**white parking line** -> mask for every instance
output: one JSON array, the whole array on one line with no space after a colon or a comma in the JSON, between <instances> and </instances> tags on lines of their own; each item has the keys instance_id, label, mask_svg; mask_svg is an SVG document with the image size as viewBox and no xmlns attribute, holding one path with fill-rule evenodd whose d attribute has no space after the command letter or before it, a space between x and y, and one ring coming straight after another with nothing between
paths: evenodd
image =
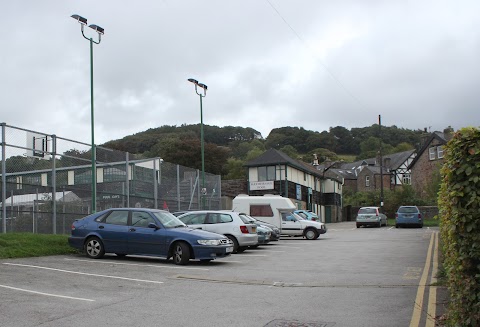
<instances>
[{"instance_id":1,"label":"white parking line","mask_svg":"<svg viewBox=\"0 0 480 327\"><path fill-rule=\"evenodd\" d=\"M309 244L308 242L302 243L289 243L289 241L284 241L286 242L282 242L282 244L297 245L302 245ZM283 246L289 246L287 245L272 245L276 247Z\"/></svg>"},{"instance_id":2,"label":"white parking line","mask_svg":"<svg viewBox=\"0 0 480 327\"><path fill-rule=\"evenodd\" d=\"M157 281L147 280L137 279L122 277L106 275L88 273L78 272L60 269L46 267L30 265L19 264L9 263L2 263L5 265L17 266L24 267L41 269L68 273L83 275L91 276L108 278L125 280L141 282L160 284L163 284L163 282Z\"/></svg>"},{"instance_id":3,"label":"white parking line","mask_svg":"<svg viewBox=\"0 0 480 327\"><path fill-rule=\"evenodd\" d=\"M191 267L171 266L154 265L148 264L143 264L129 263L113 261L113 262L109 260L95 260L75 259L65 258L65 260L71 261L75 261L86 262L96 264L94 263L107 264L123 265L138 266L153 267L157 268L176 269L198 270L208 271L210 269L204 268Z\"/></svg>"},{"instance_id":4,"label":"white parking line","mask_svg":"<svg viewBox=\"0 0 480 327\"><path fill-rule=\"evenodd\" d=\"M262 250L262 252L266 252L279 253L284 253L287 251L282 251L268 250Z\"/></svg>"},{"instance_id":5,"label":"white parking line","mask_svg":"<svg viewBox=\"0 0 480 327\"><path fill-rule=\"evenodd\" d=\"M265 257L268 255L264 255L250 254L245 254L244 257ZM240 256L242 256L241 254Z\"/></svg>"},{"instance_id":6,"label":"white parking line","mask_svg":"<svg viewBox=\"0 0 480 327\"><path fill-rule=\"evenodd\" d=\"M297 247L285 245L273 245L272 248L288 248L295 249L299 249L302 247ZM261 248L261 250L266 249L268 248Z\"/></svg>"},{"instance_id":7,"label":"white parking line","mask_svg":"<svg viewBox=\"0 0 480 327\"><path fill-rule=\"evenodd\" d=\"M31 293L41 295L55 297L67 299L83 301L93 302L96 301L92 299L80 298L67 296L59 295L48 293L41 292L23 289L9 286L5 285L0 285L0 287L1 287L13 290Z\"/></svg>"}]
</instances>

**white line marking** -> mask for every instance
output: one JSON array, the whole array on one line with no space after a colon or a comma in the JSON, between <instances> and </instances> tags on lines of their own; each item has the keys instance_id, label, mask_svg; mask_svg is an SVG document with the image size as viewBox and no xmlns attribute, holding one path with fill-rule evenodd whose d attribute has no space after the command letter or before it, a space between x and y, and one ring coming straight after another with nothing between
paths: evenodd
<instances>
[{"instance_id":1,"label":"white line marking","mask_svg":"<svg viewBox=\"0 0 480 327\"><path fill-rule=\"evenodd\" d=\"M81 298L66 296L59 295L48 293L40 292L29 290L13 287L4 285L0 285L0 287L1 287L13 290L31 293L41 295L47 296L56 297L67 299L78 300L82 301L95 302L95 300L91 299Z\"/></svg>"},{"instance_id":2,"label":"white line marking","mask_svg":"<svg viewBox=\"0 0 480 327\"><path fill-rule=\"evenodd\" d=\"M108 278L125 280L142 282L159 284L163 284L163 282L157 281L146 280L129 278L123 277L114 276L97 274L78 272L72 271L53 268L39 266L29 265L20 264L8 263L2 263L5 265L17 266L24 267L35 268L55 271L69 273L83 275L91 276Z\"/></svg>"},{"instance_id":3,"label":"white line marking","mask_svg":"<svg viewBox=\"0 0 480 327\"><path fill-rule=\"evenodd\" d=\"M265 257L268 255L264 255L250 254L245 254L244 257Z\"/></svg>"},{"instance_id":4,"label":"white line marking","mask_svg":"<svg viewBox=\"0 0 480 327\"><path fill-rule=\"evenodd\" d=\"M309 244L308 242L302 243L289 243L289 241L284 241L286 242L282 242L282 244L296 245L302 245ZM271 245L276 247L278 246L282 246L282 245ZM283 245L284 246L286 245Z\"/></svg>"},{"instance_id":5,"label":"white line marking","mask_svg":"<svg viewBox=\"0 0 480 327\"><path fill-rule=\"evenodd\" d=\"M107 264L123 265L138 266L153 267L157 268L176 269L180 269L199 270L207 271L210 269L204 268L189 267L167 266L155 265L147 264L143 264L129 263L105 260L93 260L77 259L65 258L65 260L71 261L75 261L86 262L96 264L94 263Z\"/></svg>"},{"instance_id":6,"label":"white line marking","mask_svg":"<svg viewBox=\"0 0 480 327\"><path fill-rule=\"evenodd\" d=\"M260 250L269 249L270 247L273 248L288 248L295 249L299 249L302 247L297 247L285 245L271 245L273 246L262 247L258 249Z\"/></svg>"},{"instance_id":7,"label":"white line marking","mask_svg":"<svg viewBox=\"0 0 480 327\"><path fill-rule=\"evenodd\" d=\"M388 229L389 230L390 230L394 228L394 226L393 226Z\"/></svg>"},{"instance_id":8,"label":"white line marking","mask_svg":"<svg viewBox=\"0 0 480 327\"><path fill-rule=\"evenodd\" d=\"M268 250L262 250L262 252L266 252L279 253L284 253L287 251L282 251ZM248 253L247 255L249 255Z\"/></svg>"}]
</instances>

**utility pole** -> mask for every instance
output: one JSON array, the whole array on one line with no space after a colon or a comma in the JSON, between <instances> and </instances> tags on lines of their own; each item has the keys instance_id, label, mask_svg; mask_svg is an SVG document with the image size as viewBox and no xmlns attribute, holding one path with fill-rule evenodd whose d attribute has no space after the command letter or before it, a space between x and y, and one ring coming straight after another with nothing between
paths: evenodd
<instances>
[{"instance_id":1,"label":"utility pole","mask_svg":"<svg viewBox=\"0 0 480 327\"><path fill-rule=\"evenodd\" d=\"M383 166L382 147L382 143L381 124L381 115L379 115L379 131L380 147L379 151L380 165L380 178L381 176L380 185L381 190L380 199L380 207L383 213L384 200L383 185Z\"/></svg>"}]
</instances>

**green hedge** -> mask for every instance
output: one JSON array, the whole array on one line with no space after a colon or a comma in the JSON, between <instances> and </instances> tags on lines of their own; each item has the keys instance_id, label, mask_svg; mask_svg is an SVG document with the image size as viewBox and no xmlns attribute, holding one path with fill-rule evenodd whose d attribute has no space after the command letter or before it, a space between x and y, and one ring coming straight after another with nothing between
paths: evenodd
<instances>
[{"instance_id":1,"label":"green hedge","mask_svg":"<svg viewBox=\"0 0 480 327\"><path fill-rule=\"evenodd\" d=\"M480 189L480 131L475 128L463 128L455 133L453 137L444 148L445 162L442 168L442 182L439 194L439 213L441 221L440 225L444 255L444 266L447 277L447 283L450 293L451 299L446 318L447 326L480 326Z\"/></svg>"}]
</instances>

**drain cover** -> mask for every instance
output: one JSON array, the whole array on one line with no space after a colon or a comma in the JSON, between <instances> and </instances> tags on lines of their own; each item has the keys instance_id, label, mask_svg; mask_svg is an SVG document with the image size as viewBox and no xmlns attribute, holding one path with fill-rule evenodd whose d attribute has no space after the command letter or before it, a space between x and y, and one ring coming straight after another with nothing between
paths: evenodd
<instances>
[{"instance_id":1,"label":"drain cover","mask_svg":"<svg viewBox=\"0 0 480 327\"><path fill-rule=\"evenodd\" d=\"M331 322L309 321L287 320L279 319L275 319L270 322L266 325L263 327L332 327L336 324Z\"/></svg>"}]
</instances>

